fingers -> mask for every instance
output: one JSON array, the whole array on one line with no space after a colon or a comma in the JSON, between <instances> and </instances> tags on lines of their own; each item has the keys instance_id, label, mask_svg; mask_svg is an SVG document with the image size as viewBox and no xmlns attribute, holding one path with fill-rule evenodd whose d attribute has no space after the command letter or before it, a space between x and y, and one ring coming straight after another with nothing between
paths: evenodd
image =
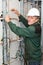
<instances>
[{"instance_id":1,"label":"fingers","mask_svg":"<svg viewBox=\"0 0 43 65\"><path fill-rule=\"evenodd\" d=\"M16 9L11 9L11 11L16 11Z\"/></svg>"},{"instance_id":2,"label":"fingers","mask_svg":"<svg viewBox=\"0 0 43 65\"><path fill-rule=\"evenodd\" d=\"M15 9L11 9L12 13L13 11L18 17L20 15L19 11Z\"/></svg>"},{"instance_id":3,"label":"fingers","mask_svg":"<svg viewBox=\"0 0 43 65\"><path fill-rule=\"evenodd\" d=\"M15 9L11 9L12 12L16 13L19 12Z\"/></svg>"},{"instance_id":4,"label":"fingers","mask_svg":"<svg viewBox=\"0 0 43 65\"><path fill-rule=\"evenodd\" d=\"M5 20L7 23L10 22L10 16L6 15Z\"/></svg>"}]
</instances>

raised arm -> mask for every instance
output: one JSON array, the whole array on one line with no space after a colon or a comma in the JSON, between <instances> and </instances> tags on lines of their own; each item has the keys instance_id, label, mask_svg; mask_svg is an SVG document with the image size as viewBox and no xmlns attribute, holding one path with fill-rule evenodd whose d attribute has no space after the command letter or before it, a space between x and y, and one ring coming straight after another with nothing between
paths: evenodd
<instances>
[{"instance_id":1,"label":"raised arm","mask_svg":"<svg viewBox=\"0 0 43 65\"><path fill-rule=\"evenodd\" d=\"M27 28L29 26L28 23L27 19L21 15L19 17L19 21L22 22Z\"/></svg>"}]
</instances>

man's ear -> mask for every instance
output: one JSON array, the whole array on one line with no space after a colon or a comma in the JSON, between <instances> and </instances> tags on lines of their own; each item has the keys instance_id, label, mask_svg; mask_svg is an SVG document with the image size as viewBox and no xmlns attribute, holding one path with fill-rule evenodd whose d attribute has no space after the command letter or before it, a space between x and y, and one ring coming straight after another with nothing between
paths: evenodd
<instances>
[{"instance_id":1,"label":"man's ear","mask_svg":"<svg viewBox=\"0 0 43 65\"><path fill-rule=\"evenodd\" d=\"M36 17L36 21L39 21L39 19L40 18Z\"/></svg>"},{"instance_id":2,"label":"man's ear","mask_svg":"<svg viewBox=\"0 0 43 65\"><path fill-rule=\"evenodd\" d=\"M37 21L39 21L39 18L37 18Z\"/></svg>"}]
</instances>

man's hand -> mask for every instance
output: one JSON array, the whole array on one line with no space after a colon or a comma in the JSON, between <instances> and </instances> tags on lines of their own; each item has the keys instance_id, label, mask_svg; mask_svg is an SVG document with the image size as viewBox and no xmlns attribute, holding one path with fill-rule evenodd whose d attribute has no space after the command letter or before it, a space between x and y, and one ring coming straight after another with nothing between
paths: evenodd
<instances>
[{"instance_id":1,"label":"man's hand","mask_svg":"<svg viewBox=\"0 0 43 65\"><path fill-rule=\"evenodd\" d=\"M19 11L15 9L11 9L12 13L13 11L17 16L21 16L20 15Z\"/></svg>"},{"instance_id":2,"label":"man's hand","mask_svg":"<svg viewBox=\"0 0 43 65\"><path fill-rule=\"evenodd\" d=\"M10 20L10 16L6 15L5 20L7 23L10 22L11 18Z\"/></svg>"}]
</instances>

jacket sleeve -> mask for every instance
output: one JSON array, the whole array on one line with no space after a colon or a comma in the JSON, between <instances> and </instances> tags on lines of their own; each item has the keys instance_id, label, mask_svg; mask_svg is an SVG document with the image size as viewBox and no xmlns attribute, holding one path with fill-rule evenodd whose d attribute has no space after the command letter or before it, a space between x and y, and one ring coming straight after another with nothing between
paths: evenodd
<instances>
[{"instance_id":1,"label":"jacket sleeve","mask_svg":"<svg viewBox=\"0 0 43 65\"><path fill-rule=\"evenodd\" d=\"M24 37L30 37L31 38L36 36L36 37L38 36L33 33L32 35L32 33L33 31L28 28L21 28L17 26L11 22L8 23L8 24L10 28L12 31L13 32L18 35Z\"/></svg>"},{"instance_id":2,"label":"jacket sleeve","mask_svg":"<svg viewBox=\"0 0 43 65\"><path fill-rule=\"evenodd\" d=\"M21 14L19 17L19 21L22 22L26 27L30 26L28 24L28 22Z\"/></svg>"}]
</instances>

